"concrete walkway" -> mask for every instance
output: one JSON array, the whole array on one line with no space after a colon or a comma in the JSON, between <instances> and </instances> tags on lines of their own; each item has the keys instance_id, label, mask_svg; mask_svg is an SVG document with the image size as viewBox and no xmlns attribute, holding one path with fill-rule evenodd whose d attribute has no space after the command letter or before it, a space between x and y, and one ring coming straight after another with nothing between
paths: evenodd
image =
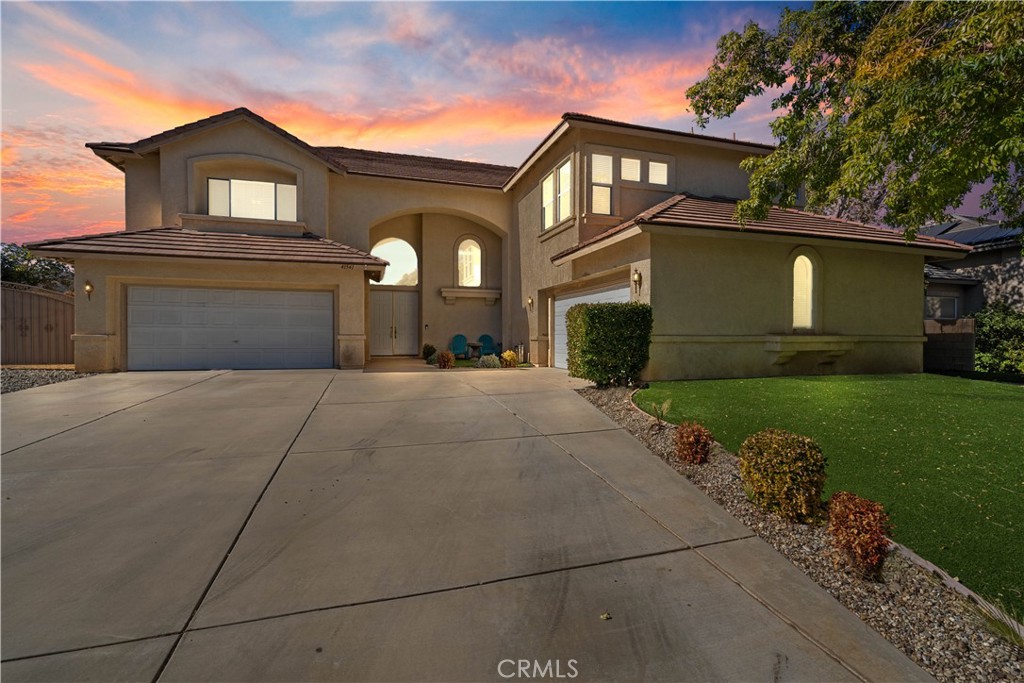
<instances>
[{"instance_id":1,"label":"concrete walkway","mask_svg":"<svg viewBox=\"0 0 1024 683\"><path fill-rule=\"evenodd\" d=\"M564 371L541 369L399 373L316 371L137 373L98 376L6 395L2 398L2 677L5 682L50 680L254 681L258 680L471 681L571 678L582 680L928 680L928 676L757 538L575 393Z\"/></svg>"}]
</instances>

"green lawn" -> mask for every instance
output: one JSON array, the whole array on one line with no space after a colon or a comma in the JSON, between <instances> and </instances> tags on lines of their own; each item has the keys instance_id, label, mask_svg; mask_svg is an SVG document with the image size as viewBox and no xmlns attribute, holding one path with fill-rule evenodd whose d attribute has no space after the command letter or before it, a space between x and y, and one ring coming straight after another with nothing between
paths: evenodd
<instances>
[{"instance_id":1,"label":"green lawn","mask_svg":"<svg viewBox=\"0 0 1024 683\"><path fill-rule=\"evenodd\" d=\"M695 420L707 426L719 441L734 453L746 436L767 427L783 428L815 438L828 459L827 495L842 489L883 503L894 521L894 538L941 567L984 596L998 599L1022 615L1024 608L1024 387L933 375L889 375L657 382L636 395L636 404L648 411L671 397L670 421Z\"/></svg>"}]
</instances>

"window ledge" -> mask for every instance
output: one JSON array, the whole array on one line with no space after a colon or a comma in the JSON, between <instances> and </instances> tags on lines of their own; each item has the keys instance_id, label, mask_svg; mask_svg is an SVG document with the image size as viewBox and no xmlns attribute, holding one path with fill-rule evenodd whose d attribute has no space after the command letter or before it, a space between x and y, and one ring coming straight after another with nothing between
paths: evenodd
<instances>
[{"instance_id":1,"label":"window ledge","mask_svg":"<svg viewBox=\"0 0 1024 683\"><path fill-rule=\"evenodd\" d=\"M538 237L541 242L544 242L558 234L562 233L575 224L575 216L571 216L542 231Z\"/></svg>"},{"instance_id":2,"label":"window ledge","mask_svg":"<svg viewBox=\"0 0 1024 683\"><path fill-rule=\"evenodd\" d=\"M447 305L454 305L459 298L470 299L479 298L484 299L486 305L494 305L501 296L501 289L495 289L471 288L459 287L454 287L450 288L441 288L440 292Z\"/></svg>"},{"instance_id":3,"label":"window ledge","mask_svg":"<svg viewBox=\"0 0 1024 683\"><path fill-rule=\"evenodd\" d=\"M232 217L180 213L179 217L182 228L203 231L271 235L300 236L308 231L305 222Z\"/></svg>"},{"instance_id":4,"label":"window ledge","mask_svg":"<svg viewBox=\"0 0 1024 683\"><path fill-rule=\"evenodd\" d=\"M832 335L796 334L792 335L772 335L765 337L764 351L776 354L774 365L783 365L788 362L799 353L812 353L821 354L820 363L824 364L833 363L840 357L853 350L857 339L848 336Z\"/></svg>"}]
</instances>

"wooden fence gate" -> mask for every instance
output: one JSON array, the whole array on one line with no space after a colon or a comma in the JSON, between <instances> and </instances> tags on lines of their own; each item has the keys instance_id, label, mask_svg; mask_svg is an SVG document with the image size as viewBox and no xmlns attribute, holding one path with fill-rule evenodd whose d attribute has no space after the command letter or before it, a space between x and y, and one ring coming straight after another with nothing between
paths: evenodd
<instances>
[{"instance_id":1,"label":"wooden fence gate","mask_svg":"<svg viewBox=\"0 0 1024 683\"><path fill-rule=\"evenodd\" d=\"M25 285L3 282L0 291L2 302L2 338L0 342L0 362L4 365L33 365L74 364L73 344L71 337L74 330L74 299L72 295Z\"/></svg>"}]
</instances>

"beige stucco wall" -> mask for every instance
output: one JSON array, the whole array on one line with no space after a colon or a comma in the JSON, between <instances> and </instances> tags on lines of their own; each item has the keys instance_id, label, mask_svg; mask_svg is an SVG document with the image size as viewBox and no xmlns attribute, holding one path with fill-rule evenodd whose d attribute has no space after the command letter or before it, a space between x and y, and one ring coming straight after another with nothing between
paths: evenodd
<instances>
[{"instance_id":1,"label":"beige stucco wall","mask_svg":"<svg viewBox=\"0 0 1024 683\"><path fill-rule=\"evenodd\" d=\"M159 227L167 224L162 223L160 162L157 154L139 159L125 159L125 225L127 230Z\"/></svg>"},{"instance_id":2,"label":"beige stucco wall","mask_svg":"<svg viewBox=\"0 0 1024 683\"><path fill-rule=\"evenodd\" d=\"M920 372L922 353L923 259L920 255L858 247L852 248L780 238L761 239L748 235L728 237L657 234L652 236L651 302L654 309L654 332L647 378L658 379L765 376L789 374ZM815 335L792 333L792 253L799 247L811 247L820 259L820 323ZM783 363L775 344L810 346ZM835 355L828 354L839 347L850 347Z\"/></svg>"},{"instance_id":3,"label":"beige stucco wall","mask_svg":"<svg viewBox=\"0 0 1024 683\"><path fill-rule=\"evenodd\" d=\"M460 216L445 214L428 213L401 216L388 220L370 229L370 247L386 237L404 239L416 250L419 261L420 329L419 345L429 343L438 348L446 348L455 334L464 334L472 342L483 334L489 334L498 342L502 342L502 315L501 294L504 272L502 257L502 238L489 228ZM480 288L457 288L456 250L459 243L467 236L476 239L483 251L482 275L483 281ZM497 299L491 303L474 295L483 291L497 292ZM449 296L443 297L442 288Z\"/></svg>"},{"instance_id":4,"label":"beige stucco wall","mask_svg":"<svg viewBox=\"0 0 1024 683\"><path fill-rule=\"evenodd\" d=\"M366 276L362 268L325 265L237 262L182 259L115 259L99 257L79 258L75 262L76 314L75 353L76 368L84 373L126 370L126 295L128 285L215 287L222 288L332 291L335 296L335 367L361 367L364 363L364 281ZM87 280L95 287L91 297L85 294L84 285Z\"/></svg>"},{"instance_id":5,"label":"beige stucco wall","mask_svg":"<svg viewBox=\"0 0 1024 683\"><path fill-rule=\"evenodd\" d=\"M247 120L240 119L171 142L162 146L159 151L162 225L180 225L179 214L206 213L205 176L227 173L240 179L289 181L293 177L297 183L298 220L305 223L308 230L321 235L327 235L329 197L328 192L328 169L323 162L272 132Z\"/></svg>"},{"instance_id":6,"label":"beige stucco wall","mask_svg":"<svg viewBox=\"0 0 1024 683\"><path fill-rule=\"evenodd\" d=\"M529 338L532 359L546 364L550 354L550 300L579 278L596 277L600 280L603 271L610 277L622 276L605 271L628 266L645 274L649 266L649 242L616 245L597 255L584 257L579 264L553 265L551 257L628 219L679 192L688 192L700 195L748 196L746 172L739 168L739 163L753 152L697 143L686 139L612 132L573 127L540 156L510 191L513 211L511 250L519 255L520 268L512 277L520 280L511 290L519 293L519 306L512 301L506 324L512 338ZM616 183L613 189L613 217L588 214L589 182L587 156L591 151L625 150L670 157L672 161L668 186L663 188ZM544 177L567 157L573 160L573 215L570 221L542 231L542 202L541 183ZM648 295L646 289L632 295L638 300L645 300ZM532 312L524 303L532 296L536 302Z\"/></svg>"}]
</instances>

